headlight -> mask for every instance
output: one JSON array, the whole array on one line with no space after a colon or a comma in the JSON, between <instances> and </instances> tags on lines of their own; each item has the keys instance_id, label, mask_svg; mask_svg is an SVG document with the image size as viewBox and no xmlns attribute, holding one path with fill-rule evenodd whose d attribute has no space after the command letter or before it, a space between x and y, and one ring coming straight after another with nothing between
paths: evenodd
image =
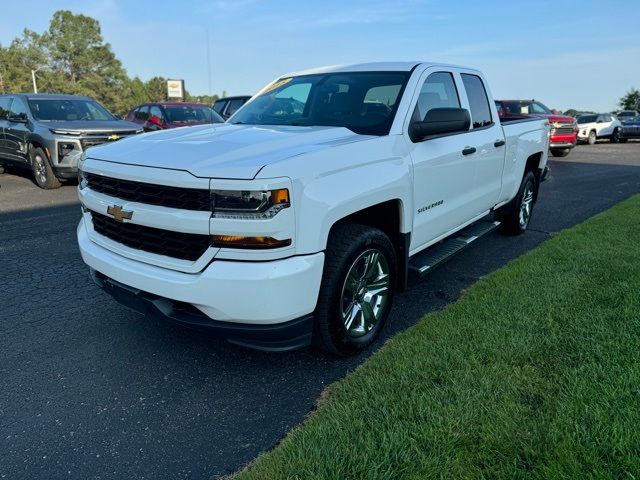
<instances>
[{"instance_id":1,"label":"headlight","mask_svg":"<svg viewBox=\"0 0 640 480\"><path fill-rule=\"evenodd\" d=\"M290 206L289 190L285 189L276 189L278 190L254 191L212 190L211 194L212 210L214 218L242 219L268 219L273 217L280 211Z\"/></svg>"},{"instance_id":2,"label":"headlight","mask_svg":"<svg viewBox=\"0 0 640 480\"><path fill-rule=\"evenodd\" d=\"M82 169L83 164L86 158L86 153L82 153L78 162L78 186L79 190L82 190L88 186L88 184L86 176Z\"/></svg>"},{"instance_id":3,"label":"headlight","mask_svg":"<svg viewBox=\"0 0 640 480\"><path fill-rule=\"evenodd\" d=\"M76 144L71 142L62 142L58 143L58 158L61 159L68 154L72 152L73 152L76 147Z\"/></svg>"}]
</instances>

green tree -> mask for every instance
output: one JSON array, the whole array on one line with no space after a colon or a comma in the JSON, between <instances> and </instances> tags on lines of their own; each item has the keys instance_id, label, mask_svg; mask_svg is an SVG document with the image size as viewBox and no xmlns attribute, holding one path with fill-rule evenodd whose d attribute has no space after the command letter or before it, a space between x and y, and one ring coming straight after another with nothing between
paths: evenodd
<instances>
[{"instance_id":1,"label":"green tree","mask_svg":"<svg viewBox=\"0 0 640 480\"><path fill-rule=\"evenodd\" d=\"M52 70L59 73L58 80L65 82L58 86L70 93L81 94L93 96L114 112L123 113L129 106L130 100L129 80L121 63L112 51L110 45L103 40L99 22L92 18L81 14L75 15L71 11L62 10L54 13L48 30L41 38L46 49Z\"/></svg>"},{"instance_id":2,"label":"green tree","mask_svg":"<svg viewBox=\"0 0 640 480\"><path fill-rule=\"evenodd\" d=\"M627 110L640 110L640 90L632 88L622 97L621 97L619 101L619 105L622 109Z\"/></svg>"}]
</instances>

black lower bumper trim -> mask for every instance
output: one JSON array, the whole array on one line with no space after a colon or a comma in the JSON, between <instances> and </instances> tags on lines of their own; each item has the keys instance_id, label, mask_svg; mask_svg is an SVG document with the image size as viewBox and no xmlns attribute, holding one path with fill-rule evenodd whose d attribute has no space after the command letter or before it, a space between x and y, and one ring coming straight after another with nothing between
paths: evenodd
<instances>
[{"instance_id":1,"label":"black lower bumper trim","mask_svg":"<svg viewBox=\"0 0 640 480\"><path fill-rule=\"evenodd\" d=\"M170 319L184 325L210 331L222 337L231 343L258 350L275 352L292 350L305 347L311 344L313 325L313 315L309 314L299 318L282 323L265 325L230 322L211 319L192 305L172 300L133 288L116 281L91 268L91 275L96 284L112 296L120 303L140 313L153 315Z\"/></svg>"},{"instance_id":2,"label":"black lower bumper trim","mask_svg":"<svg viewBox=\"0 0 640 480\"><path fill-rule=\"evenodd\" d=\"M53 168L55 176L62 179L76 179L78 175L78 171L77 166L54 166Z\"/></svg>"}]
</instances>

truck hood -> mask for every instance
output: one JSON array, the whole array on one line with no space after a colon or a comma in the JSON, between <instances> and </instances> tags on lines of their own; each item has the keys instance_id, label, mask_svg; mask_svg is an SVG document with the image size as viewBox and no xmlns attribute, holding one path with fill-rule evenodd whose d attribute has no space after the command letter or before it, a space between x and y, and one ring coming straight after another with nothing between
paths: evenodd
<instances>
[{"instance_id":1,"label":"truck hood","mask_svg":"<svg viewBox=\"0 0 640 480\"><path fill-rule=\"evenodd\" d=\"M118 163L187 171L197 177L243 179L253 179L264 166L292 157L338 145L366 139L371 137L356 134L342 127L253 126L249 125L214 124L209 125L163 130L127 138L120 141L92 148L87 155L91 158Z\"/></svg>"},{"instance_id":2,"label":"truck hood","mask_svg":"<svg viewBox=\"0 0 640 480\"><path fill-rule=\"evenodd\" d=\"M52 121L40 122L41 125L53 130L63 133L75 134L84 133L130 132L140 130L140 126L132 122L122 120L102 121L70 120L72 121Z\"/></svg>"}]
</instances>

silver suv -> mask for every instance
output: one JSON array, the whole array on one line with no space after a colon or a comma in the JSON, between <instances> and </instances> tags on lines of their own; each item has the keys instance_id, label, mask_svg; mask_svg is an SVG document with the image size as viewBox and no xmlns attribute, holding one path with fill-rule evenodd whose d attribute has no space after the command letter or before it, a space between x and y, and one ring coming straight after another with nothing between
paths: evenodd
<instances>
[{"instance_id":1,"label":"silver suv","mask_svg":"<svg viewBox=\"0 0 640 480\"><path fill-rule=\"evenodd\" d=\"M9 164L26 167L33 171L36 183L45 190L60 187L60 180L77 177L78 160L82 153L89 147L116 140L142 132L142 128L134 123L122 120L112 114L103 106L89 97L60 94L0 94L0 169Z\"/></svg>"}]
</instances>

